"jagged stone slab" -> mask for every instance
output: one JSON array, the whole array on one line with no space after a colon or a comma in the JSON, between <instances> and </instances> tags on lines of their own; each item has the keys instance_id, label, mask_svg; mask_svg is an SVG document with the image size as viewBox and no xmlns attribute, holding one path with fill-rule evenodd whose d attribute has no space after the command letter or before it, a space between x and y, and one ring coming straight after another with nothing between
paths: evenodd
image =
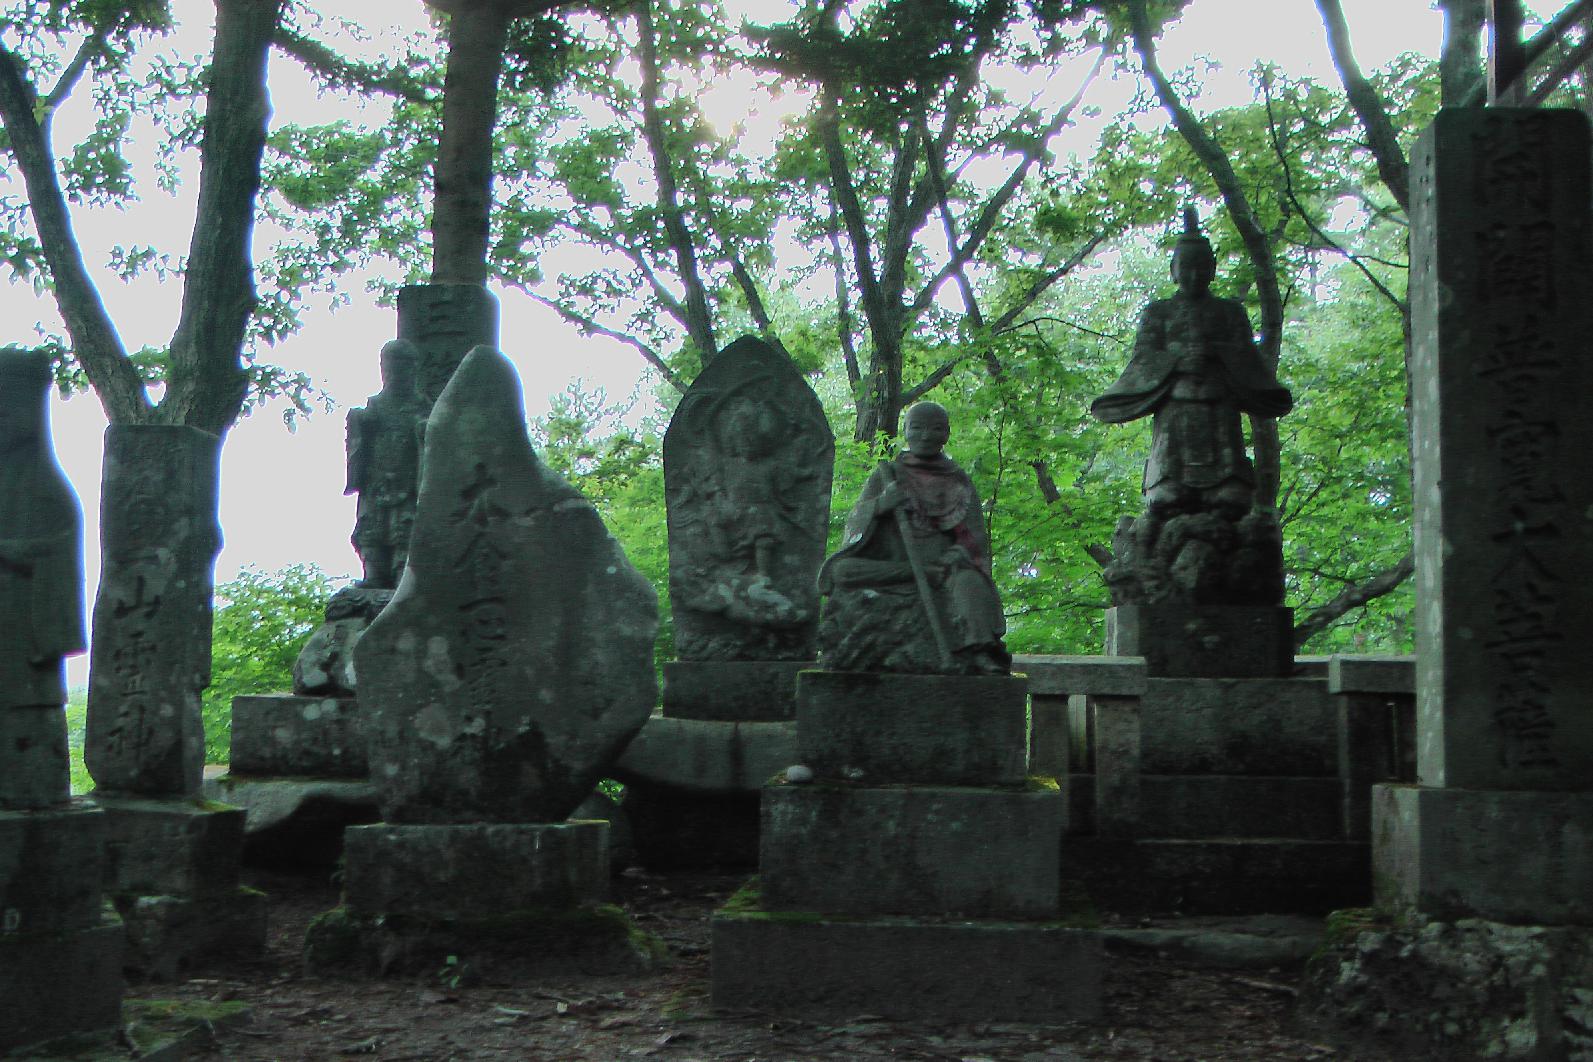
<instances>
[{"instance_id":1,"label":"jagged stone slab","mask_svg":"<svg viewBox=\"0 0 1593 1062\"><path fill-rule=\"evenodd\" d=\"M656 595L606 530L594 507L576 489L538 461L527 436L520 382L509 360L496 350L478 346L465 358L435 406L426 435L420 496L408 565L394 598L365 632L354 653L372 774L387 822L559 822L584 800L652 711L657 695L652 655L657 622Z\"/></svg>"},{"instance_id":2,"label":"jagged stone slab","mask_svg":"<svg viewBox=\"0 0 1593 1062\"><path fill-rule=\"evenodd\" d=\"M672 417L663 445L670 565L670 592L676 651L681 660L813 660L819 607L816 575L825 556L835 443L819 400L789 356L760 339L747 335L726 346L697 376Z\"/></svg>"}]
</instances>

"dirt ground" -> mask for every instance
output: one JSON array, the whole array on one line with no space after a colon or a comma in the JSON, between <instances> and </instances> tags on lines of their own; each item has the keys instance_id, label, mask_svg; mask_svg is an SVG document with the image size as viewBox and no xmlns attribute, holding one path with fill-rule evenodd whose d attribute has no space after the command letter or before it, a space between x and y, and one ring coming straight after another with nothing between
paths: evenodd
<instances>
[{"instance_id":1,"label":"dirt ground","mask_svg":"<svg viewBox=\"0 0 1593 1062\"><path fill-rule=\"evenodd\" d=\"M337 902L337 890L327 879L256 874L252 882L272 895L269 951L263 959L232 964L176 985L131 985L130 998L242 1001L252 1006L252 1021L215 1028L212 1041L189 1056L237 1061L369 1058L383 1060L611 1060L638 1059L764 1062L882 1058L958 1062L1030 1062L1077 1059L1235 1060L1311 1060L1340 1057L1332 1048L1292 1036L1287 1020L1294 977L1281 971L1239 973L1196 968L1163 958L1109 956L1105 1021L1092 1025L954 1024L888 1021L863 1012L825 1023L748 1013L716 1013L709 1005L709 915L744 879L738 874L653 875L632 870L617 880L614 898L646 929L667 941L675 960L652 974L623 977L569 977L509 986L454 987L443 973L414 981L333 981L304 975L298 955L308 920Z\"/></svg>"}]
</instances>

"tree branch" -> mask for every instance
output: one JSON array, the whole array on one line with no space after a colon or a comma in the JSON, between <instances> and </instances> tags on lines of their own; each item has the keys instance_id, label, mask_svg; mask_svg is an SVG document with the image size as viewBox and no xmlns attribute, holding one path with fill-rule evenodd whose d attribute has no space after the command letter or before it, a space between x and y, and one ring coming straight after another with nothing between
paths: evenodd
<instances>
[{"instance_id":1,"label":"tree branch","mask_svg":"<svg viewBox=\"0 0 1593 1062\"><path fill-rule=\"evenodd\" d=\"M861 380L861 373L856 349L849 288L846 282L844 263L844 253L840 243L840 222L833 196L830 202L830 222L827 231L832 253L836 294L839 341L852 393L857 394Z\"/></svg>"},{"instance_id":2,"label":"tree branch","mask_svg":"<svg viewBox=\"0 0 1593 1062\"><path fill-rule=\"evenodd\" d=\"M1413 574L1415 565L1413 553L1408 553L1392 568L1384 571L1361 583L1350 586L1324 605L1312 611L1294 627L1293 641L1296 651L1304 646L1311 638L1324 631L1346 613L1394 590Z\"/></svg>"},{"instance_id":3,"label":"tree branch","mask_svg":"<svg viewBox=\"0 0 1593 1062\"><path fill-rule=\"evenodd\" d=\"M356 89L368 94L382 94L411 103L427 105L436 103L436 98L421 81L400 70L351 61L337 54L330 48L286 26L278 26L272 44L284 54L293 58L330 87Z\"/></svg>"},{"instance_id":4,"label":"tree branch","mask_svg":"<svg viewBox=\"0 0 1593 1062\"><path fill-rule=\"evenodd\" d=\"M54 86L42 101L40 121L47 126L54 113L72 92L87 69L94 56L100 52L112 27L102 27L86 36Z\"/></svg>"},{"instance_id":5,"label":"tree branch","mask_svg":"<svg viewBox=\"0 0 1593 1062\"><path fill-rule=\"evenodd\" d=\"M1361 72L1353 52L1347 23L1340 0L1315 0L1327 33L1330 53L1343 83L1349 102L1360 119L1367 136L1367 145L1374 157L1380 176L1401 207L1409 211L1409 166L1388 113L1374 86Z\"/></svg>"},{"instance_id":6,"label":"tree branch","mask_svg":"<svg viewBox=\"0 0 1593 1062\"><path fill-rule=\"evenodd\" d=\"M553 299L534 291L521 282L506 281L504 285L521 292L533 300L551 309L567 322L576 326L583 334L608 338L626 344L636 350L664 379L678 390L684 393L690 385L673 370L653 348L637 337L609 328Z\"/></svg>"},{"instance_id":7,"label":"tree branch","mask_svg":"<svg viewBox=\"0 0 1593 1062\"><path fill-rule=\"evenodd\" d=\"M1103 230L1092 237L1062 264L1043 273L1034 280L1016 302L998 317L991 327L992 333L999 334L1013 327L1013 321L1048 289L1079 266L1105 240L1107 233Z\"/></svg>"}]
</instances>

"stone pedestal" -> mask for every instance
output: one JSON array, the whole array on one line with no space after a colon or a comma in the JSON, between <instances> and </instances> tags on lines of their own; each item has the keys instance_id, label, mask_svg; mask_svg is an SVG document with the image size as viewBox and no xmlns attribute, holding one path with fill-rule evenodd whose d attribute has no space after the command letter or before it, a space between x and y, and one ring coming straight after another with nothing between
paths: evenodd
<instances>
[{"instance_id":1,"label":"stone pedestal","mask_svg":"<svg viewBox=\"0 0 1593 1062\"><path fill-rule=\"evenodd\" d=\"M127 968L156 979L173 979L214 960L237 958L262 953L266 944L266 895L240 884L239 871L245 816L243 809L192 801L97 798L105 809L106 831L104 883L127 927Z\"/></svg>"},{"instance_id":2,"label":"stone pedestal","mask_svg":"<svg viewBox=\"0 0 1593 1062\"><path fill-rule=\"evenodd\" d=\"M414 284L400 288L397 300L398 338L415 344L421 349L417 373L419 389L429 402L435 402L467 352L477 345L498 348L499 312L496 297L483 286L474 284Z\"/></svg>"},{"instance_id":3,"label":"stone pedestal","mask_svg":"<svg viewBox=\"0 0 1593 1062\"><path fill-rule=\"evenodd\" d=\"M1079 1020L1099 1016L1101 946L1097 935L1061 918L1058 847L1065 827L1067 800L1058 789L1022 784L1026 732L1022 678L901 675L807 671L798 680L797 733L803 761L818 775L813 784L774 783L764 789L759 883L715 914L713 929L713 997L716 1006L833 1016L866 1012L902 1018L978 1015L985 1020Z\"/></svg>"},{"instance_id":4,"label":"stone pedestal","mask_svg":"<svg viewBox=\"0 0 1593 1062\"><path fill-rule=\"evenodd\" d=\"M658 943L634 930L620 910L602 905L608 882L608 823L600 821L573 821L556 824L379 824L351 827L346 834L343 906L316 918L306 939L306 961L311 970L326 974L392 976L433 973L447 964L493 979L569 970L591 973L631 972L647 968L662 955Z\"/></svg>"},{"instance_id":5,"label":"stone pedestal","mask_svg":"<svg viewBox=\"0 0 1593 1062\"><path fill-rule=\"evenodd\" d=\"M1328 689L1338 708L1340 778L1344 789L1343 828L1346 839L1370 840L1372 787L1380 783L1415 782L1415 657L1334 656L1329 660Z\"/></svg>"},{"instance_id":6,"label":"stone pedestal","mask_svg":"<svg viewBox=\"0 0 1593 1062\"><path fill-rule=\"evenodd\" d=\"M1246 607L1159 604L1118 606L1107 611L1107 656L1142 656L1151 677L1277 677L1290 675L1293 667L1293 609L1282 607Z\"/></svg>"},{"instance_id":7,"label":"stone pedestal","mask_svg":"<svg viewBox=\"0 0 1593 1062\"><path fill-rule=\"evenodd\" d=\"M121 919L105 905L100 870L106 827L104 811L79 799L40 810L18 811L0 810L0 1053L69 1036L108 1036L119 1026L123 991L122 962L125 935Z\"/></svg>"},{"instance_id":8,"label":"stone pedestal","mask_svg":"<svg viewBox=\"0 0 1593 1062\"><path fill-rule=\"evenodd\" d=\"M670 718L738 722L766 722L791 720L795 717L797 673L815 666L812 661L692 661L676 660L663 664L662 714Z\"/></svg>"}]
</instances>

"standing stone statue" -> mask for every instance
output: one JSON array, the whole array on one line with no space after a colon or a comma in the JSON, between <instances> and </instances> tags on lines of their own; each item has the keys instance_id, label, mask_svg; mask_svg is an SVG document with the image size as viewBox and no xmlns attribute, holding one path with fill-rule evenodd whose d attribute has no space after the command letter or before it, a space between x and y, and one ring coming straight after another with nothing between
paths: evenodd
<instances>
[{"instance_id":1,"label":"standing stone statue","mask_svg":"<svg viewBox=\"0 0 1593 1062\"><path fill-rule=\"evenodd\" d=\"M813 578L824 557L835 444L817 397L787 356L756 337L745 337L727 346L697 378L673 417L663 443L670 546L670 590L679 660L812 660L819 600Z\"/></svg>"},{"instance_id":2,"label":"standing stone statue","mask_svg":"<svg viewBox=\"0 0 1593 1062\"><path fill-rule=\"evenodd\" d=\"M1152 445L1143 480L1144 509L1138 519L1121 521L1114 543L1117 559L1104 573L1117 605L1168 601L1205 605L1278 605L1282 599L1281 545L1275 518L1254 508L1254 470L1245 450L1241 413L1276 418L1292 409L1292 396L1260 358L1245 309L1239 302L1211 295L1216 256L1200 230L1194 208L1189 208L1170 268L1179 291L1169 298L1153 301L1143 311L1130 364L1107 392L1092 403L1091 414L1104 422L1117 424L1152 415Z\"/></svg>"},{"instance_id":3,"label":"standing stone statue","mask_svg":"<svg viewBox=\"0 0 1593 1062\"><path fill-rule=\"evenodd\" d=\"M80 508L74 493L56 461L48 432L49 361L45 356L15 348L0 349L0 631L0 807L39 808L68 799L63 657L85 651Z\"/></svg>"},{"instance_id":4,"label":"standing stone statue","mask_svg":"<svg viewBox=\"0 0 1593 1062\"><path fill-rule=\"evenodd\" d=\"M821 665L830 670L1006 675L1011 662L1003 643L1005 621L991 573L991 553L978 494L969 476L942 451L950 435L949 416L941 405L924 401L907 410L904 430L905 452L874 470L847 521L844 546L826 561L819 575L820 592L828 597L820 629Z\"/></svg>"},{"instance_id":5,"label":"standing stone statue","mask_svg":"<svg viewBox=\"0 0 1593 1062\"><path fill-rule=\"evenodd\" d=\"M347 418L347 494L358 494L356 525L351 541L363 564L362 588L394 589L404 566L413 525L419 475L420 434L427 412L427 403L417 388L418 347L402 339L389 342L381 350L382 391L370 397L365 407L352 409Z\"/></svg>"}]
</instances>

